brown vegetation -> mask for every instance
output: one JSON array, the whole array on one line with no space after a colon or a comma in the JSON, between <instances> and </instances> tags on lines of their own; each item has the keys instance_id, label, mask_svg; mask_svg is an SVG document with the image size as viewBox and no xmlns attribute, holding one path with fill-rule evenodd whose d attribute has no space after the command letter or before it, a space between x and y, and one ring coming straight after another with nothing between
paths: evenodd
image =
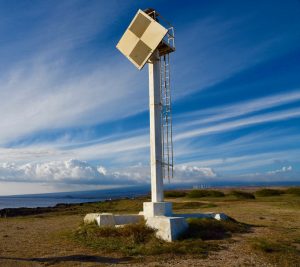
<instances>
[{"instance_id":1,"label":"brown vegetation","mask_svg":"<svg viewBox=\"0 0 300 267\"><path fill-rule=\"evenodd\" d=\"M189 220L190 228L182 239L173 243L166 243L154 237L153 230L147 228L143 225L129 226L122 229L100 229L94 226L82 226L82 220L85 213L97 212L134 213L141 210L144 199L114 201L61 206L45 213L7 218L0 218L0 266L104 266L115 264L122 266L249 266L299 266L300 258L300 199L295 190L280 188L284 193L274 196L260 196L256 194L256 199L245 199L232 196L229 190L224 191L225 197L209 197L194 198L192 202L188 197L172 198L175 212L223 212L239 222L222 222L207 220ZM238 189L238 191L254 193L255 191Z\"/></svg>"}]
</instances>

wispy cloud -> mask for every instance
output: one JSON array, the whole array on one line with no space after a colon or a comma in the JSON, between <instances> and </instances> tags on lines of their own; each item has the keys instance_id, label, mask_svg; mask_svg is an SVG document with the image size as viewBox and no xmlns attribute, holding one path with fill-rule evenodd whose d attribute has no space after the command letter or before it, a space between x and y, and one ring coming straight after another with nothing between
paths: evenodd
<instances>
[{"instance_id":1,"label":"wispy cloud","mask_svg":"<svg viewBox=\"0 0 300 267\"><path fill-rule=\"evenodd\" d=\"M175 119L181 119L186 120L186 118L190 118L189 122L184 125L189 126L209 123L221 121L227 119L232 119L241 116L245 115L249 115L252 113L259 112L278 107L288 104L296 102L300 100L300 90L294 90L293 91L282 93L260 98L231 104L224 106L216 106L212 108L206 109L201 110L193 112L179 114Z\"/></svg>"},{"instance_id":2,"label":"wispy cloud","mask_svg":"<svg viewBox=\"0 0 300 267\"><path fill-rule=\"evenodd\" d=\"M72 184L81 183L100 184L129 182L136 183L149 181L149 142L148 129L136 122L135 114L144 114L148 108L147 71L137 72L114 48L128 21L138 5L111 1L105 4L98 1L77 1L65 0L58 5L48 2L34 4L26 3L12 14L0 8L0 36L4 37L0 45L0 162L7 162L1 167L2 183L28 181L38 183L45 181L49 184L59 183ZM229 79L270 60L296 49L300 38L297 23L273 18L284 16L277 4L271 13L273 20L266 19L264 3L248 9L243 5L243 9L233 9L229 15L220 6L200 15L188 16L189 21L178 21L175 15L177 52L172 55L172 89L175 105L183 99L191 99L204 93L211 108L204 108L196 103L193 107L184 106L183 110L197 110L184 113L179 109L174 119L174 138L177 181L192 181L218 179L224 175L250 173L252 169L266 176L267 170L278 170L277 175L282 174L282 164L273 163L277 160L290 161L283 166L293 166L293 171L287 173L294 175L299 154L297 126L287 126L284 131L278 122L290 122L300 118L299 104L300 100L299 82L289 86L289 77L282 81L282 88L272 87L275 83L273 74L268 73L268 77L262 82L250 75L249 82L244 88L245 80L234 86L239 91L232 94ZM126 131L121 127L116 131L108 124L114 122L126 123ZM228 91L228 97L223 101L222 91ZM278 135L272 133L273 129L268 128L272 122ZM263 85L268 90L264 93L258 92ZM238 93L249 96L240 99ZM293 67L288 63L287 69L293 71ZM200 8L196 2L190 6ZM293 15L293 9L289 6L289 12ZM222 135L230 135L227 141ZM259 126L264 126L262 130L258 131ZM243 134L237 132L244 129Z\"/></svg>"},{"instance_id":3,"label":"wispy cloud","mask_svg":"<svg viewBox=\"0 0 300 267\"><path fill-rule=\"evenodd\" d=\"M258 179L261 181L282 181L280 182L286 181L284 180L290 181L294 180L297 181L300 173L296 171L297 172L294 171L292 166L284 166L279 169L264 172L248 173L241 175L237 176L239 177L246 180L253 179Z\"/></svg>"},{"instance_id":4,"label":"wispy cloud","mask_svg":"<svg viewBox=\"0 0 300 267\"><path fill-rule=\"evenodd\" d=\"M57 7L51 7L47 16L42 23L36 24L32 32L25 32L29 35L22 44L23 49L28 41L28 47L35 47L20 60L15 60L13 65L8 63L5 70L0 73L0 95L1 103L0 107L1 119L0 144L4 145L9 142L39 132L62 128L88 126L125 117L139 112L147 107L147 92L139 88L145 87L140 75L132 69L128 69L124 62L116 63L116 53L112 57L105 49L99 50L103 53L93 50L95 61L89 58L85 60L83 55L79 60L72 54L84 44L87 50L89 42L98 35L107 33L108 24L114 21L99 15L100 4L95 1L90 5L86 5L82 8L77 8L82 2L65 1ZM115 9L117 4L113 0L115 7L107 5L106 16L112 13L116 16L121 9ZM124 99L135 99L140 97L141 101L128 101L124 105ZM115 44L110 42L113 50ZM2 63L7 60L3 56ZM20 45L16 40L15 46Z\"/></svg>"},{"instance_id":5,"label":"wispy cloud","mask_svg":"<svg viewBox=\"0 0 300 267\"><path fill-rule=\"evenodd\" d=\"M177 35L180 48L185 48L184 53L177 55L177 61L181 63L180 67L174 65L176 89L175 97L181 97L184 95L209 88L230 78L237 74L258 64L267 61L273 57L286 53L294 42L299 42L300 36L295 25L281 25L282 31L272 31L268 28L268 34L259 35L254 38L248 38L253 35L253 31L262 31L253 21L258 20L265 20L257 10L249 10L248 15L236 13L235 16L225 16L218 11L205 17L203 17L184 26L184 30ZM266 25L260 25L260 27L266 27Z\"/></svg>"},{"instance_id":6,"label":"wispy cloud","mask_svg":"<svg viewBox=\"0 0 300 267\"><path fill-rule=\"evenodd\" d=\"M269 175L281 173L291 172L292 170L292 166L283 166L281 169L269 171L267 172Z\"/></svg>"},{"instance_id":7,"label":"wispy cloud","mask_svg":"<svg viewBox=\"0 0 300 267\"><path fill-rule=\"evenodd\" d=\"M110 68L100 67L92 73L78 77L67 82L63 81L59 84L56 73L64 70L61 66L52 71L39 65L31 71L33 73L28 75L27 70L8 81L8 83L0 83L1 88L0 99L7 99L0 107L0 113L6 115L1 117L1 124L0 143L4 143L34 132L39 131L59 128L80 126L93 124L121 118L137 112L141 110L141 104L136 102L130 102L123 106L124 99L129 98L133 98L134 94L139 95L139 79L132 79L133 73L124 71L121 66L114 66L115 73L120 74L116 81L111 74ZM131 87L136 88L135 90L127 90Z\"/></svg>"},{"instance_id":8,"label":"wispy cloud","mask_svg":"<svg viewBox=\"0 0 300 267\"><path fill-rule=\"evenodd\" d=\"M190 138L211 133L213 133L231 130L249 126L257 124L270 122L283 120L287 119L296 118L300 116L300 111L299 107L294 109L291 109L283 111L271 112L267 114L257 115L250 117L242 119L235 120L228 122L223 122L213 126L202 127L184 132L175 136L175 140L178 140Z\"/></svg>"}]
</instances>

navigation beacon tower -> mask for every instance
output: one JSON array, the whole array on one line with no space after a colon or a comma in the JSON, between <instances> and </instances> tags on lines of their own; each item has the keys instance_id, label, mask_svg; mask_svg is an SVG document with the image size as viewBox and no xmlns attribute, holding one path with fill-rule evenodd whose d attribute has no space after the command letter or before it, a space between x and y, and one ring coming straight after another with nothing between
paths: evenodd
<instances>
[{"instance_id":1,"label":"navigation beacon tower","mask_svg":"<svg viewBox=\"0 0 300 267\"><path fill-rule=\"evenodd\" d=\"M164 197L163 190L163 178L169 179L173 177L173 153L171 103L170 80L170 67L169 54L175 51L175 45L174 28L166 21L153 9L150 8L143 11L139 10L133 19L117 45L118 50L140 70L148 63L149 73L149 100L150 122L150 152L151 174L151 202L144 203L144 214L149 216L166 215L171 213L172 208L170 203L163 202ZM161 22L165 23L166 27L162 26Z\"/></svg>"}]
</instances>

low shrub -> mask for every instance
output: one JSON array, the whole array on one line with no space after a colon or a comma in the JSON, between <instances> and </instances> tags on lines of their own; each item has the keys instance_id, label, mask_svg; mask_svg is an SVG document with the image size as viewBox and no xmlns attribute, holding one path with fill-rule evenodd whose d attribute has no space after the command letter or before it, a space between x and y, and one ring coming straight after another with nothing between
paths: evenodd
<instances>
[{"instance_id":1,"label":"low shrub","mask_svg":"<svg viewBox=\"0 0 300 267\"><path fill-rule=\"evenodd\" d=\"M215 190L191 190L187 195L187 197L191 198L195 198L210 197L223 197L226 195L223 192Z\"/></svg>"},{"instance_id":2,"label":"low shrub","mask_svg":"<svg viewBox=\"0 0 300 267\"><path fill-rule=\"evenodd\" d=\"M173 190L175 191L165 191L164 194L165 197L173 198L177 198L184 197L188 194L187 193L183 191L177 191Z\"/></svg>"},{"instance_id":3,"label":"low shrub","mask_svg":"<svg viewBox=\"0 0 300 267\"><path fill-rule=\"evenodd\" d=\"M206 257L211 250L218 250L219 248L217 244L206 243L198 238L186 240L181 240L173 242L166 242L160 239L155 236L155 230L148 227L143 223L138 224L131 224L120 228L110 227L99 227L96 225L82 225L78 230L73 233L72 239L82 244L104 252L120 252L125 255L129 256L138 255L144 255L175 254L193 254L199 256Z\"/></svg>"},{"instance_id":4,"label":"low shrub","mask_svg":"<svg viewBox=\"0 0 300 267\"><path fill-rule=\"evenodd\" d=\"M209 251L215 251L220 249L219 243L213 242L206 242L202 240L215 240L230 237L232 233L242 233L246 232L250 229L248 225L237 222L233 220L219 221L212 219L194 219L188 219L189 227L179 240L172 242L166 242L156 237L154 230L146 226L144 222L136 224L130 224L123 227L99 227L95 224L85 225L81 225L70 237L75 241L98 250L105 253L118 252L126 256L143 255L177 254L186 255L196 255L202 257L207 257Z\"/></svg>"},{"instance_id":5,"label":"low shrub","mask_svg":"<svg viewBox=\"0 0 300 267\"><path fill-rule=\"evenodd\" d=\"M247 192L235 190L233 191L232 191L228 194L231 195L238 199L255 199L255 198L254 194L250 193L251 192Z\"/></svg>"},{"instance_id":6,"label":"low shrub","mask_svg":"<svg viewBox=\"0 0 300 267\"><path fill-rule=\"evenodd\" d=\"M266 253L281 252L288 252L294 250L294 248L285 244L267 240L263 238L256 238L252 240L252 247L255 249L262 251Z\"/></svg>"},{"instance_id":7,"label":"low shrub","mask_svg":"<svg viewBox=\"0 0 300 267\"><path fill-rule=\"evenodd\" d=\"M284 192L283 190L273 189L262 189L255 192L255 194L256 196L263 197L275 196L279 196L285 193Z\"/></svg>"},{"instance_id":8,"label":"low shrub","mask_svg":"<svg viewBox=\"0 0 300 267\"><path fill-rule=\"evenodd\" d=\"M224 239L222 238L230 237L232 233L243 233L248 232L250 228L248 225L237 222L233 220L220 221L213 219L205 219L191 218L186 221L188 221L189 227L187 231L182 238L199 238L203 240Z\"/></svg>"},{"instance_id":9,"label":"low shrub","mask_svg":"<svg viewBox=\"0 0 300 267\"><path fill-rule=\"evenodd\" d=\"M82 225L74 234L74 239L88 246L100 249L107 252L120 251L128 254L130 250L139 247L141 244L146 243L153 239L155 231L144 224L130 224L120 228L114 227L99 227L93 223L89 225Z\"/></svg>"},{"instance_id":10,"label":"low shrub","mask_svg":"<svg viewBox=\"0 0 300 267\"><path fill-rule=\"evenodd\" d=\"M300 196L300 187L290 187L292 188L288 188L285 192L285 193L290 194L297 195L295 196Z\"/></svg>"},{"instance_id":11,"label":"low shrub","mask_svg":"<svg viewBox=\"0 0 300 267\"><path fill-rule=\"evenodd\" d=\"M173 207L175 210L182 209L191 209L206 208L210 208L217 207L217 205L213 203L199 202L175 202L174 204L173 202Z\"/></svg>"}]
</instances>

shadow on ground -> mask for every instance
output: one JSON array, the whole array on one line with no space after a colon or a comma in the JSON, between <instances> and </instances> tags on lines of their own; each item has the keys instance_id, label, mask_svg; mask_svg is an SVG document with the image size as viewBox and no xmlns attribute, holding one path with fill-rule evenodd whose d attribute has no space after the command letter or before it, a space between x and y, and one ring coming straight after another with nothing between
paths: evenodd
<instances>
[{"instance_id":1,"label":"shadow on ground","mask_svg":"<svg viewBox=\"0 0 300 267\"><path fill-rule=\"evenodd\" d=\"M85 255L70 255L68 256L53 257L29 258L8 257L0 257L0 261L3 260L24 261L29 262L50 263L70 262L75 261L85 263L109 263L113 264L129 262L128 261L132 259L129 257L116 258Z\"/></svg>"}]
</instances>

